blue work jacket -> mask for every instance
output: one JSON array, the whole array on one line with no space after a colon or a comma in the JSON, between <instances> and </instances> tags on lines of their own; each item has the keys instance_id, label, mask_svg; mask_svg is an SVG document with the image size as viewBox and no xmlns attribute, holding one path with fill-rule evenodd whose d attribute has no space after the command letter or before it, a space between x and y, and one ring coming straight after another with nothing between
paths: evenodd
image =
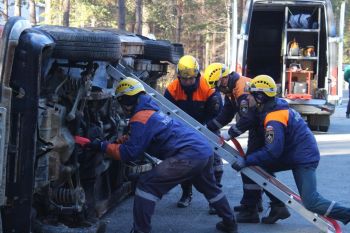
<instances>
[{"instance_id":1,"label":"blue work jacket","mask_svg":"<svg viewBox=\"0 0 350 233\"><path fill-rule=\"evenodd\" d=\"M288 106L288 104L284 99L275 98L275 102L269 110L260 112L260 119L265 131L265 145L261 148L251 153L246 159L247 166L253 165L266 166L274 164L286 165L292 168L302 165L313 164L318 164L320 159L320 155L316 140L313 134L310 130L307 125L298 112Z\"/></svg>"},{"instance_id":2,"label":"blue work jacket","mask_svg":"<svg viewBox=\"0 0 350 233\"><path fill-rule=\"evenodd\" d=\"M128 140L122 144L109 144L106 151L112 158L128 161L136 160L146 152L153 156L162 160L176 155L180 158L185 158L204 159L213 155L213 151L205 137L191 127L187 126L163 113L149 95L145 94L139 96L137 104L129 123L130 131Z\"/></svg>"}]
</instances>

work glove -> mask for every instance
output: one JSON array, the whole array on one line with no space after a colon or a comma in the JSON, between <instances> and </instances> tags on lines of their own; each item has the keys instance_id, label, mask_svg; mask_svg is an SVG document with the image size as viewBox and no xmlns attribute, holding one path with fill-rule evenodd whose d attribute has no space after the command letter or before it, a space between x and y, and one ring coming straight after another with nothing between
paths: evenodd
<instances>
[{"instance_id":1,"label":"work glove","mask_svg":"<svg viewBox=\"0 0 350 233\"><path fill-rule=\"evenodd\" d=\"M229 128L228 132L231 137L231 138L235 138L241 135L242 133L243 135L243 132L237 128L236 124L234 124Z\"/></svg>"},{"instance_id":2,"label":"work glove","mask_svg":"<svg viewBox=\"0 0 350 233\"><path fill-rule=\"evenodd\" d=\"M237 171L239 171L245 167L246 167L246 163L244 158L242 157L238 157L235 162L232 162L234 163L230 166Z\"/></svg>"},{"instance_id":3,"label":"work glove","mask_svg":"<svg viewBox=\"0 0 350 233\"><path fill-rule=\"evenodd\" d=\"M86 147L94 151L101 152L106 152L107 147L109 143L107 141L103 141L99 139L95 139L90 142L91 143L86 144Z\"/></svg>"},{"instance_id":4,"label":"work glove","mask_svg":"<svg viewBox=\"0 0 350 233\"><path fill-rule=\"evenodd\" d=\"M128 135L123 135L117 139L116 142L117 144L121 144L125 143L128 139Z\"/></svg>"},{"instance_id":5,"label":"work glove","mask_svg":"<svg viewBox=\"0 0 350 233\"><path fill-rule=\"evenodd\" d=\"M231 135L230 135L228 130L224 130L226 131L222 131L220 135L220 137L224 139L226 141L230 140L232 138Z\"/></svg>"}]
</instances>

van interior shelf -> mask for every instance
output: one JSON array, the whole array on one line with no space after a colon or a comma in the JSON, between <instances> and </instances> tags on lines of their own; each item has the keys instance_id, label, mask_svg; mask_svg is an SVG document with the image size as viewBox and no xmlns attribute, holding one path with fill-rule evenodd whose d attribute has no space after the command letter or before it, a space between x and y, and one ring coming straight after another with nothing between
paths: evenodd
<instances>
[{"instance_id":1,"label":"van interior shelf","mask_svg":"<svg viewBox=\"0 0 350 233\"><path fill-rule=\"evenodd\" d=\"M315 56L287 56L284 58L288 59L301 60L315 60L319 59Z\"/></svg>"},{"instance_id":2,"label":"van interior shelf","mask_svg":"<svg viewBox=\"0 0 350 233\"><path fill-rule=\"evenodd\" d=\"M293 28L287 28L286 31L289 32L299 32L314 33L318 33L319 31L319 29L309 29Z\"/></svg>"}]
</instances>

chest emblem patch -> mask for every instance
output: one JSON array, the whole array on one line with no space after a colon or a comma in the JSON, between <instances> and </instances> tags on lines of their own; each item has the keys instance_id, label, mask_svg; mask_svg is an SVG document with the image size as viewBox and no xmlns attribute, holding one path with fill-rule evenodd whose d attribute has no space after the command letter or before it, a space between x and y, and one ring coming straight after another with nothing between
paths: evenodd
<instances>
[{"instance_id":1,"label":"chest emblem patch","mask_svg":"<svg viewBox=\"0 0 350 233\"><path fill-rule=\"evenodd\" d=\"M269 144L273 143L275 134L274 129L272 126L267 126L265 130L265 142Z\"/></svg>"},{"instance_id":2,"label":"chest emblem patch","mask_svg":"<svg viewBox=\"0 0 350 233\"><path fill-rule=\"evenodd\" d=\"M240 104L240 113L242 114L246 114L248 111L248 101L246 100L242 100Z\"/></svg>"}]
</instances>

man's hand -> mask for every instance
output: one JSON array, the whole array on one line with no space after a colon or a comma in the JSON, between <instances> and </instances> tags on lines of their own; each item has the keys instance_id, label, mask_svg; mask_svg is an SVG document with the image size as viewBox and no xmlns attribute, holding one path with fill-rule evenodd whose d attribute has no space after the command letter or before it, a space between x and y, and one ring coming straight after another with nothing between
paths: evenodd
<instances>
[{"instance_id":1,"label":"man's hand","mask_svg":"<svg viewBox=\"0 0 350 233\"><path fill-rule=\"evenodd\" d=\"M246 163L244 158L240 157L239 156L235 162L232 162L234 163L230 166L234 169L238 171L239 171L245 167L246 167Z\"/></svg>"},{"instance_id":2,"label":"man's hand","mask_svg":"<svg viewBox=\"0 0 350 233\"><path fill-rule=\"evenodd\" d=\"M128 135L123 135L117 139L116 142L117 144L121 144L125 143L128 139Z\"/></svg>"},{"instance_id":3,"label":"man's hand","mask_svg":"<svg viewBox=\"0 0 350 233\"><path fill-rule=\"evenodd\" d=\"M232 138L228 131L229 130L224 130L226 131L222 131L220 135L225 141L227 141L231 139Z\"/></svg>"},{"instance_id":4,"label":"man's hand","mask_svg":"<svg viewBox=\"0 0 350 233\"><path fill-rule=\"evenodd\" d=\"M86 147L92 150L100 152L105 152L107 147L108 143L107 141L103 141L99 139L95 139L90 142L91 143L86 144Z\"/></svg>"}]
</instances>

